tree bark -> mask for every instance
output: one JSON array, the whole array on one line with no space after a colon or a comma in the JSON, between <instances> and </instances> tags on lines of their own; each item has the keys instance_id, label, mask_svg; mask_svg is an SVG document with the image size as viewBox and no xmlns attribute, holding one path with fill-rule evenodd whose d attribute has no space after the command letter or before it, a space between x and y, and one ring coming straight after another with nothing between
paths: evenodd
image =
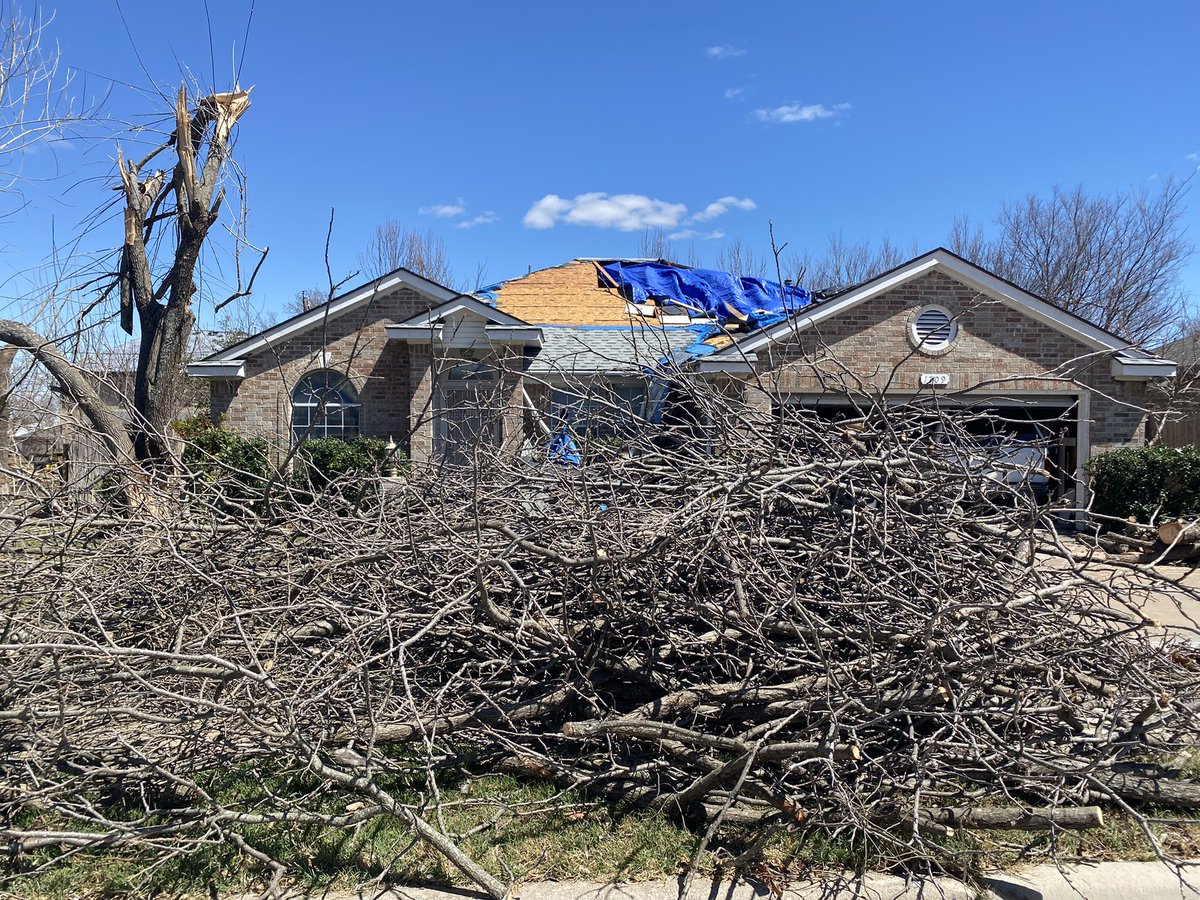
<instances>
[{"instance_id":1,"label":"tree bark","mask_svg":"<svg viewBox=\"0 0 1200 900\"><path fill-rule=\"evenodd\" d=\"M1125 800L1179 808L1200 809L1200 784L1168 779L1163 779L1119 774L1101 778L1112 793Z\"/></svg>"},{"instance_id":2,"label":"tree bark","mask_svg":"<svg viewBox=\"0 0 1200 900\"><path fill-rule=\"evenodd\" d=\"M122 327L132 335L135 310L141 333L133 402L138 417L134 447L139 461L171 462L170 427L178 409L191 332L196 320L191 305L198 290L194 275L208 232L217 219L224 196L219 184L233 126L249 106L249 91L208 95L189 109L186 90L181 87L177 96L173 139L139 164L118 155L118 165L125 202L125 238L119 274ZM150 253L151 235L158 220L167 216L160 207L171 194L174 198L173 218L177 231L170 268L156 281ZM173 147L176 159L169 179L158 169L143 178L140 172L166 147Z\"/></svg>"},{"instance_id":3,"label":"tree bark","mask_svg":"<svg viewBox=\"0 0 1200 900\"><path fill-rule=\"evenodd\" d=\"M55 344L22 323L11 320L0 320L0 342L28 351L50 373L64 393L75 402L100 435L118 462L127 462L136 458L133 444L130 440L125 424L102 400L82 372L61 353Z\"/></svg>"},{"instance_id":4,"label":"tree bark","mask_svg":"<svg viewBox=\"0 0 1200 900\"><path fill-rule=\"evenodd\" d=\"M1032 831L1053 829L1082 830L1104 826L1102 809L1096 805L1076 808L1055 808L989 807L932 809L921 812L921 821L943 827L967 830L1015 830Z\"/></svg>"}]
</instances>

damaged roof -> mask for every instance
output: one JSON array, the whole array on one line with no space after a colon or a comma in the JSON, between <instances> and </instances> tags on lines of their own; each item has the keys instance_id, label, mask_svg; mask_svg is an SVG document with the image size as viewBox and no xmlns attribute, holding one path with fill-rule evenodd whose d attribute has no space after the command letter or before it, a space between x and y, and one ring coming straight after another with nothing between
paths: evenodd
<instances>
[{"instance_id":1,"label":"damaged roof","mask_svg":"<svg viewBox=\"0 0 1200 900\"><path fill-rule=\"evenodd\" d=\"M817 296L800 288L713 270L697 269L660 259L626 259L580 258L559 266L546 268L477 291L474 295L498 310L537 326L563 326L568 329L615 329L614 334L625 333L625 347L647 348L646 336L662 332L656 340L665 350L658 356L680 362L713 353L730 345L738 335L753 332L817 301ZM546 339L563 343L570 334L574 340L607 340L597 332L567 331ZM542 356L552 361L559 355L548 346ZM624 359L628 352L614 354Z\"/></svg>"}]
</instances>

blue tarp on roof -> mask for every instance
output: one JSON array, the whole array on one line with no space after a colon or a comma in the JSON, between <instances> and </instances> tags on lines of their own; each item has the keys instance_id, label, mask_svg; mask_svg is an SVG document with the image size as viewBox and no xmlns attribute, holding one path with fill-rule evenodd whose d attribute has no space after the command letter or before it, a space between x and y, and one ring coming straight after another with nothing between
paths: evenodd
<instances>
[{"instance_id":1,"label":"blue tarp on roof","mask_svg":"<svg viewBox=\"0 0 1200 900\"><path fill-rule=\"evenodd\" d=\"M666 299L700 314L710 316L720 321L735 319L754 329L813 303L812 293L804 289L771 281L738 276L727 272L703 269L683 269L659 263L635 263L613 262L602 268L622 290L630 301L641 304L651 299Z\"/></svg>"}]
</instances>

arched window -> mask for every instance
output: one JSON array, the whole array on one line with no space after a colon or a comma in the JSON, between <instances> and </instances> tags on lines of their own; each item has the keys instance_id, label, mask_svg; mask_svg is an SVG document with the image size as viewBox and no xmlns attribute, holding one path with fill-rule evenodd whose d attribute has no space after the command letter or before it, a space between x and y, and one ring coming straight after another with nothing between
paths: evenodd
<instances>
[{"instance_id":1,"label":"arched window","mask_svg":"<svg viewBox=\"0 0 1200 900\"><path fill-rule=\"evenodd\" d=\"M327 437L349 439L359 436L359 412L360 406L356 392L343 374L327 370L322 370L308 374L298 382L292 394L292 435L298 440Z\"/></svg>"}]
</instances>

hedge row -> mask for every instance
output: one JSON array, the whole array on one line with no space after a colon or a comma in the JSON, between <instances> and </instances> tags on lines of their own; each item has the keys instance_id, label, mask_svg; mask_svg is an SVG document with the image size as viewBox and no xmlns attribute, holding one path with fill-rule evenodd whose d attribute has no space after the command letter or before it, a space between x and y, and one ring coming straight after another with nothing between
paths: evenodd
<instances>
[{"instance_id":1,"label":"hedge row","mask_svg":"<svg viewBox=\"0 0 1200 900\"><path fill-rule=\"evenodd\" d=\"M292 456L291 473L282 478L271 460L266 440L248 439L210 423L204 415L175 422L175 431L187 441L182 456L183 465L200 485L220 483L224 496L236 501L255 504L262 499L264 488L274 475L280 485L291 487L293 497L304 501L335 486L345 493L359 494L366 485L361 476L378 474L388 461L387 444L381 439L359 437L349 441L333 438L310 439L303 442ZM403 454L397 451L396 463L403 463Z\"/></svg>"},{"instance_id":2,"label":"hedge row","mask_svg":"<svg viewBox=\"0 0 1200 900\"><path fill-rule=\"evenodd\" d=\"M1131 516L1144 523L1157 513L1159 519L1200 514L1200 447L1190 446L1181 448L1153 447L1121 449L1098 455L1090 460L1088 467L1094 499L1093 510L1099 514L1124 518Z\"/></svg>"}]
</instances>

